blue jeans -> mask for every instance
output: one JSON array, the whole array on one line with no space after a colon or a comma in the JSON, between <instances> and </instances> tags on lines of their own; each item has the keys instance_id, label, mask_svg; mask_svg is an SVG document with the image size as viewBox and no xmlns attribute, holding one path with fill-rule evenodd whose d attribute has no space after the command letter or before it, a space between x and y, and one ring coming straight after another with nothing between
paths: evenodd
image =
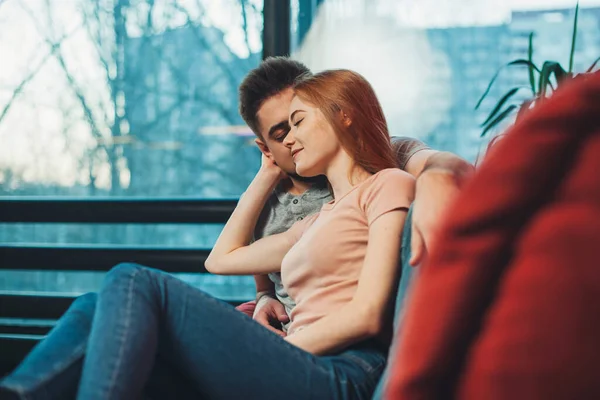
<instances>
[{"instance_id":1,"label":"blue jeans","mask_svg":"<svg viewBox=\"0 0 600 400\"><path fill-rule=\"evenodd\" d=\"M359 345L334 357L315 357L290 345L227 305L164 273L131 265L125 265L110 271L100 295L99 314L94 317L98 297L91 293L78 298L45 339L33 350L13 373L0 381L0 387L9 388L25 399L66 399L75 397L81 380L80 398L86 398L88 390L99 391L100 398L108 398L107 386L95 388L95 375L117 367L114 363L119 359L119 370L115 369L114 385L119 385L116 396L144 387L143 397L155 399L239 398L241 392L248 399L249 388L268 389L268 394L260 392L261 398L289 397L292 392L295 398L368 398L383 367L384 359L382 352L367 344ZM406 292L414 269L409 266L412 212L411 208L406 220L402 241L402 270L397 295L394 325L397 337ZM122 348L123 354L109 360L105 348ZM372 399L381 399L385 379L380 379ZM88 343L93 317L95 337ZM89 355L85 357L87 378L82 376L84 357L89 350ZM107 328L106 323L116 324L114 329ZM136 287L123 287L124 281ZM217 391L212 385L224 385Z\"/></svg>"},{"instance_id":2,"label":"blue jeans","mask_svg":"<svg viewBox=\"0 0 600 400\"><path fill-rule=\"evenodd\" d=\"M72 399L76 397L78 387L97 301L97 294L89 293L77 298L44 340L35 347L26 358L11 374L0 381L0 399L4 399L1 392L2 388L9 389L14 398L39 399ZM149 382L142 397L146 399L164 399L168 398L185 399L199 399L199 393L193 390L193 386L189 380L161 358L156 357Z\"/></svg>"},{"instance_id":3,"label":"blue jeans","mask_svg":"<svg viewBox=\"0 0 600 400\"><path fill-rule=\"evenodd\" d=\"M82 322L78 310L91 296L84 297L61 320L55 329L1 385L30 398L62 398L77 392L78 399L137 399L145 391L151 398L154 393L150 385L160 386L151 380L157 375L156 364L160 361L161 370L175 370L181 381L157 374L165 383L159 389L170 393L169 383L174 382L184 387L173 388L189 397L217 399L278 399L285 393L293 393L295 399L369 399L385 365L386 352L373 342L365 342L333 356L315 356L292 345L227 304L218 300L166 273L132 264L122 264L109 271L99 292L87 346L84 336L86 322ZM79 345L70 345L72 333L65 330L67 323L80 328L74 340ZM178 398L172 394L161 398ZM83 361L83 369L78 366Z\"/></svg>"}]
</instances>

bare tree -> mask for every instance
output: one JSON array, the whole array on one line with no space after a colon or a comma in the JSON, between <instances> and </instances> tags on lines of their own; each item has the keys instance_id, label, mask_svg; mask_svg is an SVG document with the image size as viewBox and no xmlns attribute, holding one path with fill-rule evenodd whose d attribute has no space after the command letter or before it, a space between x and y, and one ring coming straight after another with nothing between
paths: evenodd
<instances>
[{"instance_id":1,"label":"bare tree","mask_svg":"<svg viewBox=\"0 0 600 400\"><path fill-rule=\"evenodd\" d=\"M92 194L97 185L99 170L109 168L110 194L121 194L121 173L131 171L131 181L139 178L141 174L131 170L134 166L141 169L147 166L132 159L133 149L145 149L162 146L147 132L160 131L165 137L164 141L199 147L198 156L184 156L185 150L173 149L162 152L172 165L187 161L193 163L190 168L210 168L214 178L204 182L210 184L229 182L235 187L245 184L247 179L236 174L228 163L213 160L203 163L202 151L221 140L212 138L198 138L198 125L205 119L217 124L236 125L241 123L235 101L238 84L251 64L232 56L224 43L215 44L215 28L207 28L201 21L207 17L202 0L187 2L187 8L175 1L147 0L75 0L83 22L69 33L53 17L58 9L52 0L42 0L43 11L36 13L31 9L32 4L22 0L14 0L25 10L43 41L46 54L29 72L15 88L10 99L0 110L0 124L30 82L51 62L60 67L67 91L60 96L72 96L96 145L79 155L81 170L88 170L90 190ZM79 66L65 47L65 43L75 34L80 34L83 28L92 47L95 61L103 76L103 84L87 82L81 75ZM245 44L250 51L248 13L259 13L252 1L240 0L239 5ZM206 117L197 116L197 121L188 121L187 133L177 132L171 125L177 118L194 119L196 111ZM176 42L182 37L189 38L190 54L182 53ZM75 124L70 124L62 130L67 141ZM152 115L139 115L144 107L154 109ZM164 177L156 175L156 185L164 185ZM198 79L208 74L212 74L210 79ZM183 25L172 22L183 19Z\"/></svg>"}]
</instances>

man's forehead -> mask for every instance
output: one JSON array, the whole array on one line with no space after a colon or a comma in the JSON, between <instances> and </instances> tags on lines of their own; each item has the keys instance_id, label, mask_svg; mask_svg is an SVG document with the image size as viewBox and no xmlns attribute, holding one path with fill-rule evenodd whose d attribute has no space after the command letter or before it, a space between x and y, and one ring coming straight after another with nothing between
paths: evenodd
<instances>
[{"instance_id":1,"label":"man's forehead","mask_svg":"<svg viewBox=\"0 0 600 400\"><path fill-rule=\"evenodd\" d=\"M291 89L287 89L282 92L267 99L258 110L257 115L262 134L266 134L272 126L288 120L290 106L293 96L293 92Z\"/></svg>"}]
</instances>

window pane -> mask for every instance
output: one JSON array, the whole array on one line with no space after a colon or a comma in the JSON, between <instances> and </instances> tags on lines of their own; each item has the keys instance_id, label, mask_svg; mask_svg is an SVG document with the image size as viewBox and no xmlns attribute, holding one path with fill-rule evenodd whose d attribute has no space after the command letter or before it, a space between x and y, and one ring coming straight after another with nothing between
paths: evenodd
<instances>
[{"instance_id":1,"label":"window pane","mask_svg":"<svg viewBox=\"0 0 600 400\"><path fill-rule=\"evenodd\" d=\"M0 196L104 196L229 198L240 196L260 166L260 155L253 143L253 135L238 114L237 89L243 77L260 62L262 50L263 0L60 0L0 1L0 31L11 33L0 38ZM153 245L159 247L211 247L223 225L103 225L81 224L0 224L0 243ZM96 289L103 273L24 272L0 270L0 290L51 290L79 292ZM253 290L251 278L229 278L191 275L184 277L221 295L250 296Z\"/></svg>"},{"instance_id":2,"label":"window pane","mask_svg":"<svg viewBox=\"0 0 600 400\"><path fill-rule=\"evenodd\" d=\"M331 68L348 68L360 72L372 83L382 103L392 134L419 137L437 149L452 151L474 162L489 140L481 138L481 124L501 97L512 88L519 85L529 86L528 68L518 67L503 70L478 111L475 106L499 67L515 59L527 58L528 36L534 31L534 61L540 68L546 59L558 61L567 69L571 43L575 3L557 0L481 1L459 0L430 0L408 1L384 0L293 0L292 5L292 45L295 56L315 71ZM584 72L600 54L600 0L581 1L574 68L575 72ZM520 104L532 91L523 88L514 98L514 104ZM505 127L504 123L493 134L500 133Z\"/></svg>"},{"instance_id":3,"label":"window pane","mask_svg":"<svg viewBox=\"0 0 600 400\"><path fill-rule=\"evenodd\" d=\"M245 74L259 63L262 49L262 1L88 0L66 0L58 2L33 0L25 2L3 2L0 11L1 30L12 34L0 36L0 57L3 63L0 78L0 190L3 195L169 196L186 195L209 197L237 196L243 191L258 166L259 156L251 141L252 135L237 112L237 89Z\"/></svg>"}]
</instances>

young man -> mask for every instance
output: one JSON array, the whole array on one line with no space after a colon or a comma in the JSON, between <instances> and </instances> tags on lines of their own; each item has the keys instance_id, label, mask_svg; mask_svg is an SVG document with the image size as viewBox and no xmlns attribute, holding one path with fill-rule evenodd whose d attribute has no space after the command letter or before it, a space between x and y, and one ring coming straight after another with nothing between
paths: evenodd
<instances>
[{"instance_id":1,"label":"young man","mask_svg":"<svg viewBox=\"0 0 600 400\"><path fill-rule=\"evenodd\" d=\"M277 164L289 177L278 186L264 207L255 231L255 239L285 231L298 220L319 211L323 203L331 200L327 182L321 179L306 179L295 174L295 166L289 150L283 142L290 129L288 122L288 109L293 96L292 86L299 77L311 72L302 63L283 57L268 58L247 75L240 87L240 114L257 137L255 141L263 154ZM469 164L455 155L431 150L420 141L408 138L392 138L400 168L418 178L417 183L417 196L412 211L412 252L406 247L403 257L408 261L406 252L412 254L411 264L416 265L423 259L435 233L436 223L448 203L457 192L463 177L473 169ZM289 319L288 315L295 304L283 288L279 274L273 274L255 276L257 290L256 303L248 303L240 306L240 310L247 313L270 330L284 336ZM407 224L409 229L405 230L405 236L410 237L411 225Z\"/></svg>"}]
</instances>

